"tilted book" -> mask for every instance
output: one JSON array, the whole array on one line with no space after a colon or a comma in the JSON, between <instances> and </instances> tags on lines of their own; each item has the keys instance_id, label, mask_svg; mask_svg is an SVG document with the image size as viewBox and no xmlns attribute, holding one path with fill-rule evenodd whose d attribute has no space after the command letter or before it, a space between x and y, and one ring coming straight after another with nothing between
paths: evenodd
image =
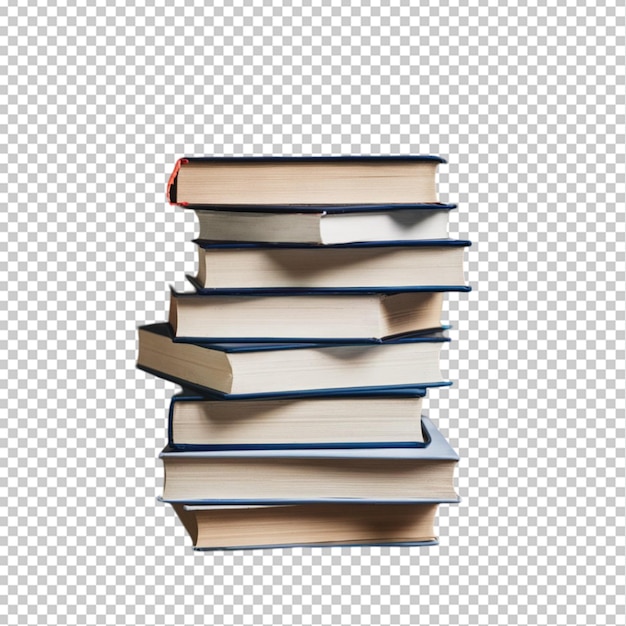
<instances>
[{"instance_id":1,"label":"tilted book","mask_svg":"<svg viewBox=\"0 0 626 626\"><path fill-rule=\"evenodd\" d=\"M277 393L287 391L363 387L411 386L427 387L448 384L442 377L439 365L440 349L450 338L441 332L430 335L413 335L381 341L354 341L330 344L297 342L293 343L178 343L173 341L174 336L168 323L146 325L139 328L139 342L138 367L184 386L188 383L227 394Z\"/></svg>"}]
</instances>

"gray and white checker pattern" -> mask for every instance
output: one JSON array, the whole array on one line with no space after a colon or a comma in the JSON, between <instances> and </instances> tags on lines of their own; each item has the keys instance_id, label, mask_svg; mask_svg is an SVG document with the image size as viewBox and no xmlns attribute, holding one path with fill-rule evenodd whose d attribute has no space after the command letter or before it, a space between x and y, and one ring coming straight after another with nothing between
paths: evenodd
<instances>
[{"instance_id":1,"label":"gray and white checker pattern","mask_svg":"<svg viewBox=\"0 0 626 626\"><path fill-rule=\"evenodd\" d=\"M624 624L626 544L625 313L626 11L622 2L561 3L520 2L321 2L150 2L144 7L118 1L88 5L27 0L0 8L2 38L1 165L9 215L2 222L2 276L8 290L0 305L4 346L1 405L4 445L1 480L5 510L1 532L3 624ZM456 386L430 392L428 411L461 455L457 479L462 504L442 506L438 521L441 546L425 549L302 549L199 554L192 552L186 534L168 507L157 502L163 472L156 455L165 442L166 408L177 387L135 370L137 324L165 319L169 283L182 284L184 274L195 269L193 214L165 205L164 186L175 160L182 155L343 154L434 153L449 158L439 177L442 200L460 202L450 232L475 241L467 256L467 273L475 291L447 297L447 316L456 328L443 364Z\"/></svg>"}]
</instances>

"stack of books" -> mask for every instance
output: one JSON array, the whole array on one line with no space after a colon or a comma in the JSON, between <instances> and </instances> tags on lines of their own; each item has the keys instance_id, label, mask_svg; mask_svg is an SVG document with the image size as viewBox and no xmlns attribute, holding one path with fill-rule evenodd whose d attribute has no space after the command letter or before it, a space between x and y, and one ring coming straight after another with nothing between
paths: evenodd
<instances>
[{"instance_id":1,"label":"stack of books","mask_svg":"<svg viewBox=\"0 0 626 626\"><path fill-rule=\"evenodd\" d=\"M464 249L470 241L448 239L448 215L455 206L437 201L436 168L444 159L433 156L186 158L178 161L168 183L169 203L195 210L200 225L197 275L187 277L196 290L170 294L169 322L140 327L138 367L182 386L170 404L167 446L160 455L166 472L162 500L171 504L198 550L305 545L420 545L437 543L434 521L439 503L459 501L453 484L457 455L421 409L427 389L452 384L443 378L439 367L440 351L449 340L441 321L444 292L467 291L463 270Z\"/></svg>"}]
</instances>

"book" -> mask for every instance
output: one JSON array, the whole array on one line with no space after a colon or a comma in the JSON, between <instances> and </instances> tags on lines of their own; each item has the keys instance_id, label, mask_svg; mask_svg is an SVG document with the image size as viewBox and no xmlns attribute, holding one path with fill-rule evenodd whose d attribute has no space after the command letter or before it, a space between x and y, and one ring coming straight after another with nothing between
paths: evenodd
<instances>
[{"instance_id":1,"label":"book","mask_svg":"<svg viewBox=\"0 0 626 626\"><path fill-rule=\"evenodd\" d=\"M438 386L444 383L439 366L439 355L442 345L450 339L442 332L427 335L407 336L381 341L355 341L335 344L313 343L176 343L169 324L161 323L139 327L139 350L137 366L161 377L182 384L188 383L227 394L248 394L338 388L404 386Z\"/></svg>"},{"instance_id":2,"label":"book","mask_svg":"<svg viewBox=\"0 0 626 626\"><path fill-rule=\"evenodd\" d=\"M435 545L439 543L433 526L439 503L385 504L351 504L319 503L296 505L250 506L199 506L172 503L172 507L190 536L195 550L218 550L274 548L282 548L300 546L402 546Z\"/></svg>"},{"instance_id":3,"label":"book","mask_svg":"<svg viewBox=\"0 0 626 626\"><path fill-rule=\"evenodd\" d=\"M162 499L167 502L181 502L197 504L273 504L325 502L393 502L400 503L423 502L458 502L458 497L454 488L454 472L458 456L428 418L422 416L422 424L429 444L421 447L290 449L219 450L201 451L177 451L166 448L159 454L164 466L165 475Z\"/></svg>"},{"instance_id":4,"label":"book","mask_svg":"<svg viewBox=\"0 0 626 626\"><path fill-rule=\"evenodd\" d=\"M278 209L271 207L257 207L253 210L246 207L207 209L196 209L199 226L199 240L288 243L331 244L372 241L393 241L448 238L449 211L457 206L452 204L422 204L418 205L351 205L312 210L310 206Z\"/></svg>"},{"instance_id":5,"label":"book","mask_svg":"<svg viewBox=\"0 0 626 626\"><path fill-rule=\"evenodd\" d=\"M425 389L417 387L397 390L367 391L347 391L314 395L285 394L258 398L228 399L218 396L209 397L197 394L191 390L184 390L171 398L168 419L168 447L173 450L247 449L255 448L360 447L425 446L420 417Z\"/></svg>"},{"instance_id":6,"label":"book","mask_svg":"<svg viewBox=\"0 0 626 626\"><path fill-rule=\"evenodd\" d=\"M281 157L189 157L178 160L168 181L167 196L170 203L183 206L264 205L358 204L427 203L437 202L436 183L436 167L446 161L440 157L427 155L389 156Z\"/></svg>"},{"instance_id":7,"label":"book","mask_svg":"<svg viewBox=\"0 0 626 626\"><path fill-rule=\"evenodd\" d=\"M169 321L176 341L184 341L204 339L235 341L243 339L257 341L271 339L319 341L354 339L382 339L396 335L441 328L443 292L415 292L388 294L372 293L313 293L293 295L289 293L245 292L239 295L228 295L217 293L178 292L171 288L170 298Z\"/></svg>"},{"instance_id":8,"label":"book","mask_svg":"<svg viewBox=\"0 0 626 626\"><path fill-rule=\"evenodd\" d=\"M198 254L198 272L193 282L200 290L213 289L308 289L385 290L397 291L464 286L463 262L464 249L471 242L463 240L426 240L398 242L368 242L322 246L241 243L217 243L196 239Z\"/></svg>"}]
</instances>

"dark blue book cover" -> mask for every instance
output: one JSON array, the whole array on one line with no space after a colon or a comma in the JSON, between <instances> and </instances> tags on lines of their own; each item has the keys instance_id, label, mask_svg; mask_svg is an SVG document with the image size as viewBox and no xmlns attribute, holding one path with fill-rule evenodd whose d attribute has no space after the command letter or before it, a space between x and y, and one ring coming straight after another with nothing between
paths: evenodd
<instances>
[{"instance_id":1,"label":"dark blue book cover","mask_svg":"<svg viewBox=\"0 0 626 626\"><path fill-rule=\"evenodd\" d=\"M227 211L262 213L322 213L329 214L368 213L404 211L449 211L458 208L456 203L442 203L436 202L434 203L359 204L311 205L252 205L248 204L242 205L227 205ZM203 205L192 207L198 211L206 210L217 210L224 209L224 205Z\"/></svg>"},{"instance_id":2,"label":"dark blue book cover","mask_svg":"<svg viewBox=\"0 0 626 626\"><path fill-rule=\"evenodd\" d=\"M238 249L315 249L319 250L338 249L383 248L437 248L466 247L471 246L471 241L447 238L443 239L431 239L407 240L355 242L349 243L323 245L319 244L287 243L225 242L196 239L192 241L199 247L208 250L213 249L233 250Z\"/></svg>"},{"instance_id":3,"label":"dark blue book cover","mask_svg":"<svg viewBox=\"0 0 626 626\"><path fill-rule=\"evenodd\" d=\"M473 288L468 285L440 285L418 286L398 286L323 288L304 288L296 287L274 288L255 287L249 288L215 288L203 287L194 275L187 274L186 278L199 295L226 295L230 296L243 295L251 296L258 295L268 296L273 295L277 296L284 295L327 295L378 294L392 295L401 293L418 292L470 292Z\"/></svg>"},{"instance_id":4,"label":"dark blue book cover","mask_svg":"<svg viewBox=\"0 0 626 626\"><path fill-rule=\"evenodd\" d=\"M449 342L450 338L445 333L443 328L434 332L426 333L419 332L385 339L371 338L347 340L339 343L333 342L296 341L292 342L281 340L262 342L221 342L202 339L192 344L204 348L226 353L261 352L267 351L271 352L287 350L295 350L331 348L346 346L392 345L418 343L436 343ZM166 322L143 325L139 329L165 337L173 341L174 337L171 326Z\"/></svg>"}]
</instances>

